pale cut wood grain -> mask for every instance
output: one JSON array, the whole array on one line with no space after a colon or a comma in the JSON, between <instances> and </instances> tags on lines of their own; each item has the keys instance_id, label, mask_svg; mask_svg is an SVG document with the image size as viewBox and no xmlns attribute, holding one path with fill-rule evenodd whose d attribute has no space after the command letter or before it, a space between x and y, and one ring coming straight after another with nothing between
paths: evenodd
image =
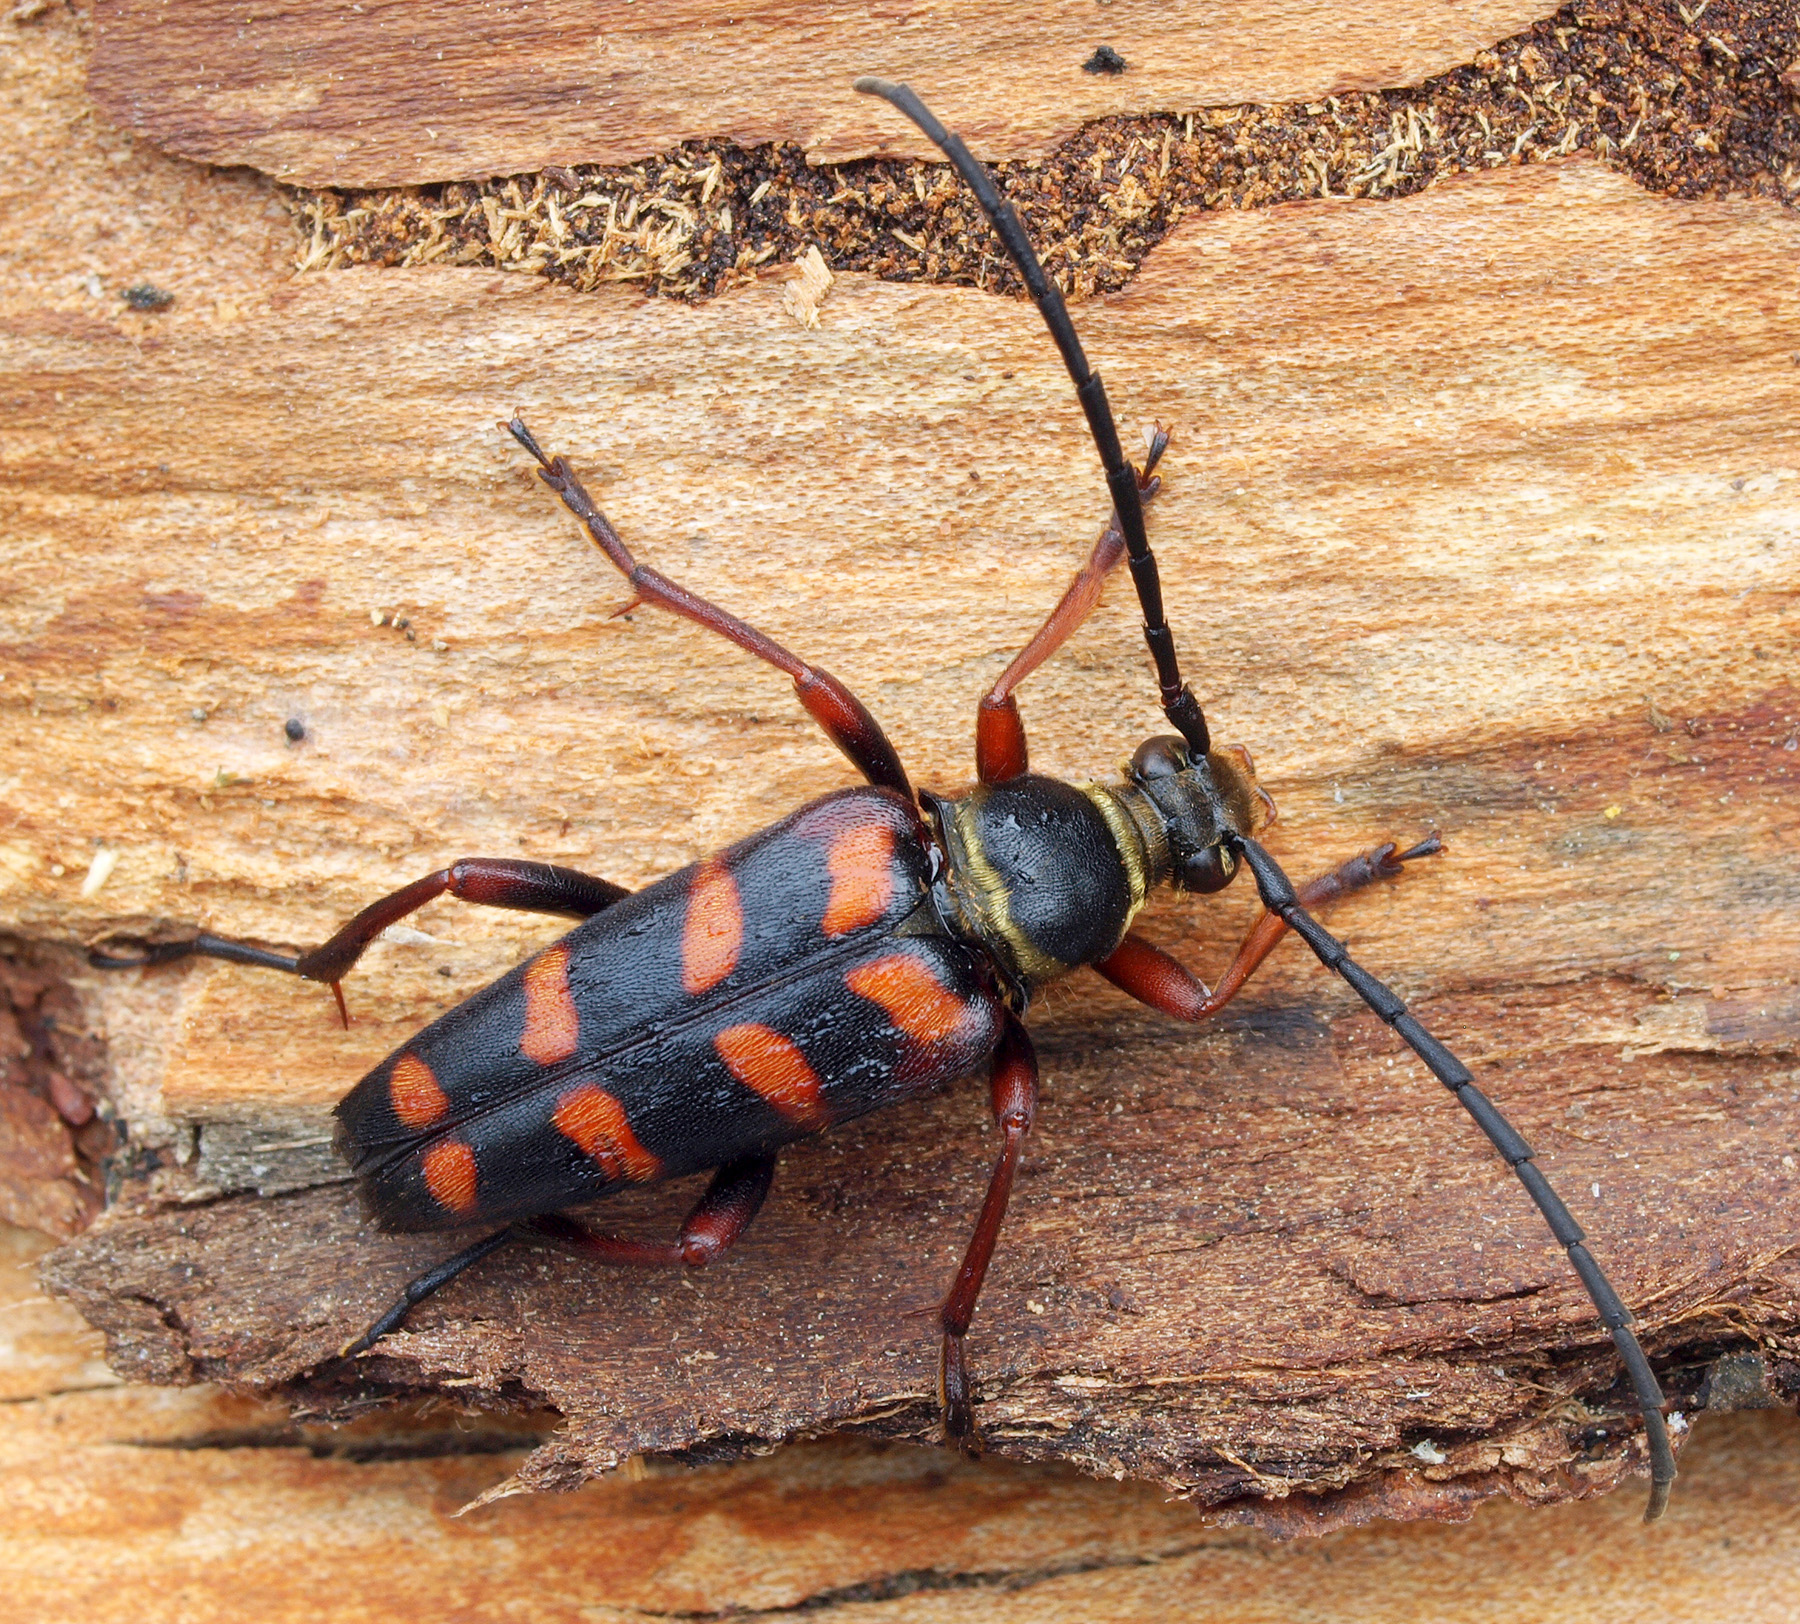
<instances>
[{"instance_id":1,"label":"pale cut wood grain","mask_svg":"<svg viewBox=\"0 0 1800 1624\"><path fill-rule=\"evenodd\" d=\"M1085 1480L1066 1468L955 1460L941 1451L841 1442L792 1446L760 1461L699 1468L653 1466L562 1496L514 1497L458 1517L459 1508L507 1475L544 1419L451 1410L385 1411L340 1428L292 1423L282 1408L200 1386L180 1390L116 1384L99 1362L98 1336L33 1286L29 1263L48 1243L18 1230L0 1232L0 1581L16 1624L233 1624L249 1615L273 1624L319 1617L321 1575L328 1575L332 1617L392 1624L409 1619L623 1621L654 1613L717 1616L754 1608L779 1618L911 1620L1157 1620L1186 1616L1195 1595L1206 1595L1209 1617L1244 1624L1302 1614L1332 1624L1378 1616L1402 1624L1460 1616L1586 1624L1644 1615L1684 1624L1715 1620L1721 1594L1743 1618L1778 1619L1800 1608L1800 1428L1782 1411L1701 1417L1670 1521L1644 1531L1627 1497L1542 1511L1492 1506L1465 1527L1366 1528L1286 1547L1248 1530L1216 1529L1144 1486Z\"/></svg>"},{"instance_id":2,"label":"pale cut wood grain","mask_svg":"<svg viewBox=\"0 0 1800 1624\"><path fill-rule=\"evenodd\" d=\"M888 720L921 782L966 778L972 705L1087 547L1104 506L1073 408L1029 311L967 293L840 280L806 331L767 285L695 311L456 271L284 280L285 222L253 176L206 177L142 154L64 100L21 119L6 242L61 242L4 280L8 580L3 667L6 919L21 934L69 942L113 924L210 927L311 941L373 894L466 851L547 855L638 884L848 777L772 680L681 626L604 618L615 587L489 427L515 401L586 467L635 544L848 677ZM1598 170L1498 174L1394 206L1327 206L1188 223L1125 297L1079 315L1132 428L1160 414L1182 434L1154 522L1182 645L1224 736L1251 743L1287 815L1279 847L1297 869L1436 823L1453 854L1338 921L1479 1066L1591 1224L1686 1404L1707 1346L1749 1331L1779 1353L1793 1329L1794 772L1792 218L1763 205L1657 203ZM1506 1178L1332 985L1288 952L1217 1032L1174 1033L1090 982L1050 999L1039 1023L1052 1086L975 1345L997 1447L1154 1476L1218 1502L1363 1480L1327 1517L1456 1510L1496 1487L1537 1498L1604 1487L1620 1468L1611 1357ZM371 1369L393 1387L518 1384L567 1408L575 1426L530 1466L532 1482L563 1482L627 1453L859 1419L930 1431L928 1310L969 1219L985 1154L978 1087L803 1149L744 1255L694 1290L602 1277L548 1253L470 1277ZM218 968L91 985L119 1070L114 1100L170 1192L300 1186L292 1198L118 1224L58 1266L132 1371L285 1381L332 1345L438 1244L388 1242L362 1229L317 1150L326 1106L370 1057L552 930L442 907L417 921L436 941L384 944L350 987L362 1024L339 1039L318 992ZM1025 700L1041 765L1089 774L1158 726L1128 601L1118 595ZM1244 894L1157 909L1152 931L1205 968L1249 917ZM179 290L173 310L145 318L85 289L148 274ZM103 888L80 897L97 844L120 855ZM68 56L7 67L67 86ZM1420 1438L1446 1445L1436 1477L1411 1465ZM626 1214L665 1224L679 1191Z\"/></svg>"},{"instance_id":3,"label":"pale cut wood grain","mask_svg":"<svg viewBox=\"0 0 1800 1624\"><path fill-rule=\"evenodd\" d=\"M1176 6L1125 0L1097 9L1085 0L1032 5L936 0L903 8L826 6L803 0L748 11L707 0L651 5L565 1L499 10L472 0L356 4L314 0L270 13L229 0L196 0L176 8L146 0L107 0L97 7L93 94L110 114L172 153L213 163L248 164L300 185L385 186L534 170L550 163L630 161L696 138L798 142L815 161L930 151L891 111L852 92L851 81L865 73L911 81L984 158L1040 156L1094 117L1303 98L1416 83L1550 14L1544 0L1389 0L1348 9L1311 0ZM1129 65L1119 76L1082 70L1101 44L1113 45Z\"/></svg>"}]
</instances>

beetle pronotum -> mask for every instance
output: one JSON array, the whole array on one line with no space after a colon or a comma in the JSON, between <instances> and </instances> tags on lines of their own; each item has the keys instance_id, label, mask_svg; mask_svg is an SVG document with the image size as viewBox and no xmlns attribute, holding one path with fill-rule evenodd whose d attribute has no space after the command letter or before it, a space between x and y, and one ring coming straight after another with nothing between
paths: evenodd
<instances>
[{"instance_id":1,"label":"beetle pronotum","mask_svg":"<svg viewBox=\"0 0 1800 1624\"><path fill-rule=\"evenodd\" d=\"M299 974L334 988L384 929L436 896L582 919L578 928L421 1031L361 1080L337 1107L338 1143L378 1224L395 1231L488 1226L490 1232L410 1284L399 1302L342 1351L353 1358L399 1325L413 1306L518 1234L542 1232L612 1264L703 1266L743 1233L768 1195L779 1146L989 1064L1002 1147L968 1247L941 1308L940 1402L950 1438L975 1436L974 1393L962 1350L1035 1111L1038 1066L1022 1017L1043 984L1086 965L1155 1010L1193 1022L1217 1013L1290 929L1449 1087L1514 1171L1566 1252L1622 1356L1646 1429L1652 1481L1648 1518L1661 1514L1675 1470L1657 1382L1620 1301L1522 1138L1389 988L1358 966L1310 911L1440 848L1434 836L1402 853L1385 844L1296 889L1256 838L1274 814L1245 751L1214 746L1203 710L1182 677L1143 517L1168 436L1158 429L1140 471L1125 458L1106 393L1021 225L983 168L905 86L864 78L856 88L889 101L940 147L975 194L1036 302L1072 378L1103 466L1114 513L1063 599L977 707L977 787L952 798L917 791L876 719L838 679L635 559L564 459L546 454L518 415L504 426L643 603L690 619L789 675L802 704L868 782L813 801L775 825L638 893L574 871L510 859L464 859L370 905L319 948L294 956L213 934L93 956L103 966L141 965L200 955ZM1121 558L1134 582L1164 713L1177 732L1140 745L1121 784L1070 784L1031 773L1015 688L1075 632ZM1133 916L1157 884L1202 894L1226 886L1244 865L1266 908L1214 989L1130 931ZM619 1189L710 1169L715 1175L673 1242L657 1245L599 1234L561 1213Z\"/></svg>"}]
</instances>

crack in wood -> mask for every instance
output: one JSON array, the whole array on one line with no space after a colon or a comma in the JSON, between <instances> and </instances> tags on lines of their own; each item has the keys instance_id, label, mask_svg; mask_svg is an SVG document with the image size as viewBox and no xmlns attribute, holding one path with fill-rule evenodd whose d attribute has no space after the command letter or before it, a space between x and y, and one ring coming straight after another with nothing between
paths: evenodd
<instances>
[{"instance_id":1,"label":"crack in wood","mask_svg":"<svg viewBox=\"0 0 1800 1624\"><path fill-rule=\"evenodd\" d=\"M1125 1557L1087 1559L1015 1569L953 1571L930 1568L910 1568L853 1584L819 1591L789 1603L762 1608L732 1608L720 1611L627 1609L631 1616L682 1621L687 1624L724 1619L805 1617L853 1605L894 1601L915 1595L950 1592L1009 1594L1025 1591L1059 1579L1106 1571L1152 1568L1228 1543L1215 1538L1178 1545L1161 1552Z\"/></svg>"}]
</instances>

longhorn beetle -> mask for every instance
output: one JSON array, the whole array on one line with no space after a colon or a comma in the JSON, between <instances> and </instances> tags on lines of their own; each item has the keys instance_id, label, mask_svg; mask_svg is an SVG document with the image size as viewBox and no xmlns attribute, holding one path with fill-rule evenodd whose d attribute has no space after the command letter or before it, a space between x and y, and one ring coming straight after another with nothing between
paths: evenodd
<instances>
[{"instance_id":1,"label":"longhorn beetle","mask_svg":"<svg viewBox=\"0 0 1800 1624\"><path fill-rule=\"evenodd\" d=\"M637 562L563 457L546 455L518 415L504 426L643 604L688 618L790 676L803 706L866 779L638 893L569 869L510 859L465 859L370 905L321 946L294 957L214 934L93 953L100 966L147 965L201 954L329 983L345 1020L341 981L383 929L438 896L583 920L559 941L435 1021L364 1077L336 1108L338 1144L378 1225L397 1232L485 1226L489 1233L409 1284L401 1300L341 1352L354 1358L399 1326L411 1308L512 1238L536 1232L618 1265L702 1266L722 1254L749 1226L771 1187L779 1146L990 1065L993 1110L1004 1141L966 1253L942 1306L939 1400L949 1439L974 1439L973 1392L962 1349L1033 1119L1039 1070L1021 1017L1044 984L1083 965L1165 1015L1196 1022L1221 1010L1288 929L1344 980L1453 1093L1516 1174L1566 1253L1621 1355L1646 1429L1652 1481L1647 1519L1662 1514L1675 1471L1659 1387L1624 1307L1522 1138L1394 992L1356 963L1310 911L1442 848L1434 836L1402 853L1387 843L1296 889L1257 838L1275 815L1245 750L1215 747L1200 705L1182 678L1143 518L1168 435L1157 429L1140 472L1124 456L1106 393L1018 219L982 166L906 86L864 77L855 88L889 101L942 150L971 189L1027 285L1071 376L1103 465L1114 511L1083 569L977 708L977 787L957 798L916 792L881 726L844 684L678 583ZM1177 732L1139 745L1120 785L1070 784L1031 773L1015 688L1078 629L1122 555L1137 593L1164 713ZM1226 885L1247 865L1265 909L1213 990L1129 928L1152 887L1207 894ZM561 1213L619 1190L713 1168L714 1177L670 1244L601 1235Z\"/></svg>"}]
</instances>

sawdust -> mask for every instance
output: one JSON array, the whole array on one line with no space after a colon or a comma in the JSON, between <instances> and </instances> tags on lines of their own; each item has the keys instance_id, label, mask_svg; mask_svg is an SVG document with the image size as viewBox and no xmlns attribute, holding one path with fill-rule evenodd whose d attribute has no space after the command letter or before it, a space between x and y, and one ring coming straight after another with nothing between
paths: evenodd
<instances>
[{"instance_id":1,"label":"sawdust","mask_svg":"<svg viewBox=\"0 0 1800 1624\"><path fill-rule=\"evenodd\" d=\"M1415 89L1096 122L1048 159L995 166L1054 278L1076 298L1124 285L1147 253L1188 211L1260 207L1301 197L1401 197L1457 172L1595 153L1655 192L1681 196L1748 194L1800 201L1800 5L1774 0L1578 0L1548 20ZM893 279L1011 288L1018 284L968 196L943 164L882 160L812 168L797 146L690 143L645 163L389 190L294 192L303 272L359 264L484 266L550 277L583 289L629 281L658 294L697 299L817 249L830 270L858 270Z\"/></svg>"}]
</instances>

